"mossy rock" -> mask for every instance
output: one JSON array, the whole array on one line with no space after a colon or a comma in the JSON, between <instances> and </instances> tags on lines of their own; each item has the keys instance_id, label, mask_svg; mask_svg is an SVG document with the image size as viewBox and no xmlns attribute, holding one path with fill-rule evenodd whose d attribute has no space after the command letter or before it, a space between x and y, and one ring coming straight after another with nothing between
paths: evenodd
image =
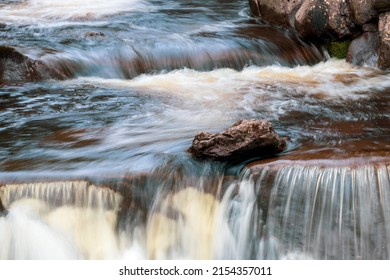
<instances>
[{"instance_id":1,"label":"mossy rock","mask_svg":"<svg viewBox=\"0 0 390 280\"><path fill-rule=\"evenodd\" d=\"M350 43L349 39L344 41L334 41L329 43L328 45L328 49L330 56L336 58L341 59L345 59L347 56L348 50Z\"/></svg>"}]
</instances>

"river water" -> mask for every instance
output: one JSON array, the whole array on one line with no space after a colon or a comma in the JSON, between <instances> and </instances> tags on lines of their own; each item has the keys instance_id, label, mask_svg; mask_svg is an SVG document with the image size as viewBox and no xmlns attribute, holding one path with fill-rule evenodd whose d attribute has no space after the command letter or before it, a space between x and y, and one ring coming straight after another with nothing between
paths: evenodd
<instances>
[{"instance_id":1,"label":"river water","mask_svg":"<svg viewBox=\"0 0 390 280\"><path fill-rule=\"evenodd\" d=\"M0 85L0 197L9 214L0 218L0 258L7 259L311 259L388 259L390 255L390 73L373 68L353 66L342 60L329 59L326 53L286 32L255 20L248 15L248 1L213 1L67 0L5 0L0 3L0 36L2 45L9 45L50 68L50 78L40 82L5 82ZM196 133L203 131L219 132L242 118L268 119L278 134L289 138L287 150L273 159L251 158L245 163L230 165L193 160L186 151Z\"/></svg>"}]
</instances>

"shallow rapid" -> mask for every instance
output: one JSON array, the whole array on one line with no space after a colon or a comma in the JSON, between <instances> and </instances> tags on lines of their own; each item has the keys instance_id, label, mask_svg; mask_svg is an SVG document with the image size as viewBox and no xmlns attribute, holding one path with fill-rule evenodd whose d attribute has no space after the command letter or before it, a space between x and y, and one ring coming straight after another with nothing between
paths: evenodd
<instances>
[{"instance_id":1,"label":"shallow rapid","mask_svg":"<svg viewBox=\"0 0 390 280\"><path fill-rule=\"evenodd\" d=\"M3 45L8 45L46 66L51 78L36 82L3 82L0 86L0 199L9 213L0 216L0 259L336 259L389 259L390 186L390 73L373 68L352 66L343 60L329 59L324 51L290 33L257 21L248 15L247 1L188 1L180 0L158 1L121 0L105 1L42 0L10 1L0 2L0 37ZM287 150L273 158L254 157L235 165L196 161L186 152L195 134L201 131L219 132L242 118L268 119L279 135L289 138Z\"/></svg>"}]
</instances>

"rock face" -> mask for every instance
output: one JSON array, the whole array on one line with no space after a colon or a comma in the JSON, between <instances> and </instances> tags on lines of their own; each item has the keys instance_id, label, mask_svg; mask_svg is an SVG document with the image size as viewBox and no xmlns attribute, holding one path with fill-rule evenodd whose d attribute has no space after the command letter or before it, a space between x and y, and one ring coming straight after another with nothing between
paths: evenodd
<instances>
[{"instance_id":1,"label":"rock face","mask_svg":"<svg viewBox=\"0 0 390 280\"><path fill-rule=\"evenodd\" d=\"M195 158L203 160L208 159L219 161L240 160L245 160L249 158L275 154L284 150L286 146L286 142L274 132L272 125L269 121L253 119L251 120L242 120L238 121L226 130L221 133L214 134L207 132L202 132L196 135L191 146L188 150Z\"/></svg>"},{"instance_id":2,"label":"rock face","mask_svg":"<svg viewBox=\"0 0 390 280\"><path fill-rule=\"evenodd\" d=\"M40 74L37 69L34 60L31 59L25 56L12 47L0 46L0 81L30 81L41 80L42 78Z\"/></svg>"},{"instance_id":3,"label":"rock face","mask_svg":"<svg viewBox=\"0 0 390 280\"><path fill-rule=\"evenodd\" d=\"M350 6L352 13L354 22L358 25L362 25L373 20L378 17L378 13L376 9L374 9L373 4L374 4L374 0L349 0Z\"/></svg>"},{"instance_id":4,"label":"rock face","mask_svg":"<svg viewBox=\"0 0 390 280\"><path fill-rule=\"evenodd\" d=\"M325 1L328 12L329 18L329 27L331 31L335 33L337 38L341 38L353 35L356 26L353 20L351 9L349 5L349 0L329 0Z\"/></svg>"},{"instance_id":5,"label":"rock face","mask_svg":"<svg viewBox=\"0 0 390 280\"><path fill-rule=\"evenodd\" d=\"M390 12L385 13L381 15L379 19L379 33L380 37L379 50L378 67L382 69L390 69Z\"/></svg>"},{"instance_id":6,"label":"rock face","mask_svg":"<svg viewBox=\"0 0 390 280\"><path fill-rule=\"evenodd\" d=\"M346 36L350 36L352 32L351 30L355 28L354 24L351 20L351 11L346 1L347 0L330 0L326 1L320 0L306 0L297 12L295 16L295 28L302 37L307 38L315 38L320 39L324 36L337 39Z\"/></svg>"},{"instance_id":7,"label":"rock face","mask_svg":"<svg viewBox=\"0 0 390 280\"><path fill-rule=\"evenodd\" d=\"M317 0L310 0L305 2L297 12L295 16L295 27L297 31L302 37L306 38L315 37L319 37L326 32L328 24L328 19L329 17L326 11L326 8L324 4Z\"/></svg>"},{"instance_id":8,"label":"rock face","mask_svg":"<svg viewBox=\"0 0 390 280\"><path fill-rule=\"evenodd\" d=\"M262 18L264 21L282 26L295 28L302 37L307 38L315 37L320 38L325 35L333 37L340 37L351 35L351 30L355 28L355 23L351 20L352 16L352 11L349 2L356 2L356 13L361 17L361 9L365 9L366 6L359 7L360 0L297 0L249 0L250 8L253 15ZM375 15L377 14L370 4L370 7Z\"/></svg>"},{"instance_id":9,"label":"rock face","mask_svg":"<svg viewBox=\"0 0 390 280\"><path fill-rule=\"evenodd\" d=\"M387 19L386 12L390 11L390 0L280 0L249 0L250 8L253 15L259 17L264 21L294 30L304 39L322 44L337 40L344 41L352 41L347 61L361 65L365 65L378 66L383 69L390 69L389 61L390 53L387 30L390 23ZM376 43L378 35L380 38L380 44ZM377 21L382 26L378 29ZM376 25L376 28L372 28L371 25ZM376 32L376 34L368 33L366 32ZM379 59L375 58L379 53ZM367 44L365 48L363 44Z\"/></svg>"}]
</instances>

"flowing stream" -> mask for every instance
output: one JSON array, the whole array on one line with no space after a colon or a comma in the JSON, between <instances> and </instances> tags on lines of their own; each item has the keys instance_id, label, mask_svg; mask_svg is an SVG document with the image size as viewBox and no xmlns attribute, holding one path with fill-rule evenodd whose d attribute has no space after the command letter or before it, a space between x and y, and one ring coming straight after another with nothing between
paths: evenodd
<instances>
[{"instance_id":1,"label":"flowing stream","mask_svg":"<svg viewBox=\"0 0 390 280\"><path fill-rule=\"evenodd\" d=\"M3 82L0 86L0 200L5 209L0 206L0 259L390 259L390 73L373 68L353 66L342 60L329 59L323 50L302 41L292 33L262 23L249 16L247 1L125 0L3 0L0 4L0 45L8 45L47 66L52 78L37 82ZM287 150L272 158L248 158L247 162L230 164L196 161L186 152L195 134L201 131L220 132L242 118L268 119L277 133L288 138Z\"/></svg>"}]
</instances>

